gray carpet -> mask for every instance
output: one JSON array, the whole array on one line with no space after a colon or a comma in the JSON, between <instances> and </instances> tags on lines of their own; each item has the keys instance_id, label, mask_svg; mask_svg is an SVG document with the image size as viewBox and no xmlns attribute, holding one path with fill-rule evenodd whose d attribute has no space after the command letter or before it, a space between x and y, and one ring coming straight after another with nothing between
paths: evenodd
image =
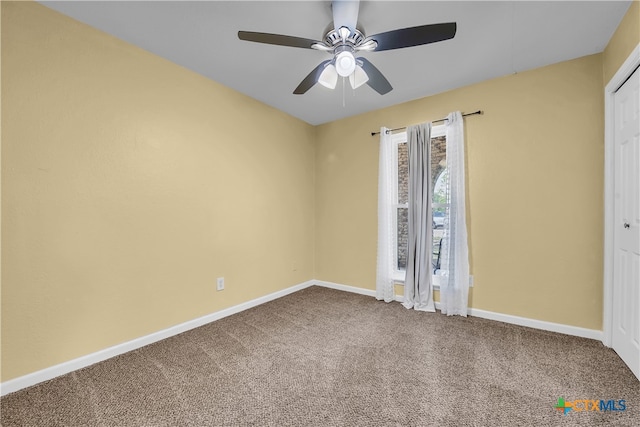
<instances>
[{"instance_id":1,"label":"gray carpet","mask_svg":"<svg viewBox=\"0 0 640 427\"><path fill-rule=\"evenodd\" d=\"M283 426L489 426L640 425L640 384L614 352L596 341L530 329L477 318L452 317L403 309L399 303L386 304L367 297L313 286L280 299L2 398L0 404L2 426L235 426L258 425ZM554 408L559 396L568 399L625 399L627 411L587 412L570 411L566 416Z\"/></svg>"}]
</instances>

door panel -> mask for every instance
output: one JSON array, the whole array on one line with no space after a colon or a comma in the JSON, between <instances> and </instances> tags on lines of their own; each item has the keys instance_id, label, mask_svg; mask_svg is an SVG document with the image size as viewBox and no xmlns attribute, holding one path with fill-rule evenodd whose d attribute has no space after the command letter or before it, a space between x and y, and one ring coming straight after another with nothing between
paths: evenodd
<instances>
[{"instance_id":1,"label":"door panel","mask_svg":"<svg viewBox=\"0 0 640 427\"><path fill-rule=\"evenodd\" d=\"M640 206L640 71L636 70L633 74L615 94L615 118L614 201L614 258L612 346L637 377L640 378Z\"/></svg>"}]
</instances>

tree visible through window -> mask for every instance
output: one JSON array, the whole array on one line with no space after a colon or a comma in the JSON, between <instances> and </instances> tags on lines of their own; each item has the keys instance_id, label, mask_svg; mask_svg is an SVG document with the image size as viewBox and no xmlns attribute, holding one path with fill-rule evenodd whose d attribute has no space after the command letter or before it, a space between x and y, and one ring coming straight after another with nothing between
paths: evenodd
<instances>
[{"instance_id":1,"label":"tree visible through window","mask_svg":"<svg viewBox=\"0 0 640 427\"><path fill-rule=\"evenodd\" d=\"M445 225L448 220L448 203L446 161L446 138L444 134L444 126L432 127L431 152L432 192L433 196L432 205L433 216L432 221L434 231L432 264L434 273L440 268L441 260L440 254L441 244L445 229ZM394 141L397 147L397 170L397 186L395 198L394 215L396 235L395 256L394 265L397 272L402 275L406 271L408 240L408 155L406 139L406 133L394 134Z\"/></svg>"}]
</instances>

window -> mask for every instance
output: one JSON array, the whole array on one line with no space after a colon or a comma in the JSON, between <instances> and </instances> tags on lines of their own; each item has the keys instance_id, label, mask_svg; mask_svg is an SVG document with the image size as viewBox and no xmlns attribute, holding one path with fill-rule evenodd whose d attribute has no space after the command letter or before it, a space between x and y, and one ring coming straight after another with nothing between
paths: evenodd
<instances>
[{"instance_id":1,"label":"window","mask_svg":"<svg viewBox=\"0 0 640 427\"><path fill-rule=\"evenodd\" d=\"M399 282L404 282L407 260L408 226L408 166L407 133L394 134L392 140L394 147L395 182L393 200L393 215L395 235L394 250L394 279ZM441 251L444 234L449 211L448 206L446 158L446 146L445 125L431 127L431 148L432 190L433 198L432 202L433 246L433 254L432 263L434 276L438 274L438 270L446 264Z\"/></svg>"}]
</instances>

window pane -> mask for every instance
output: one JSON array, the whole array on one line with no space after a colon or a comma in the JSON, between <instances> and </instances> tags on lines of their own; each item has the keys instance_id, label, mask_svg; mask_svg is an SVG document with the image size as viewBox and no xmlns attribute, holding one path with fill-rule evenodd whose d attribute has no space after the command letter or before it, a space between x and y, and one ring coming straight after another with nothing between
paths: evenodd
<instances>
[{"instance_id":1,"label":"window pane","mask_svg":"<svg viewBox=\"0 0 640 427\"><path fill-rule=\"evenodd\" d=\"M446 136L442 136L431 139L431 159L433 194L432 202L433 206L432 222L433 228L433 250L432 255L433 271L435 275L440 270L446 270L447 262L446 256L447 252L446 246L447 242L446 232L449 212L448 205L448 176L446 166Z\"/></svg>"},{"instance_id":2,"label":"window pane","mask_svg":"<svg viewBox=\"0 0 640 427\"><path fill-rule=\"evenodd\" d=\"M435 186L444 170L446 169L446 136L441 136L431 139L431 164L432 174L431 172L432 184ZM435 195L437 188L432 188L434 196ZM435 196L434 198L434 203L440 203L435 200Z\"/></svg>"},{"instance_id":3,"label":"window pane","mask_svg":"<svg viewBox=\"0 0 640 427\"><path fill-rule=\"evenodd\" d=\"M448 207L438 207L433 209L433 270L434 274L437 273L437 270L446 269L446 255L445 257L446 250L445 243L446 245L445 228L445 219L448 217L449 211Z\"/></svg>"},{"instance_id":4,"label":"window pane","mask_svg":"<svg viewBox=\"0 0 640 427\"><path fill-rule=\"evenodd\" d=\"M408 153L407 142L403 143L398 143L398 204L404 204L408 203Z\"/></svg>"},{"instance_id":5,"label":"window pane","mask_svg":"<svg viewBox=\"0 0 640 427\"><path fill-rule=\"evenodd\" d=\"M401 271L406 270L407 260L408 236L408 208L399 207L397 210L397 269Z\"/></svg>"},{"instance_id":6,"label":"window pane","mask_svg":"<svg viewBox=\"0 0 640 427\"><path fill-rule=\"evenodd\" d=\"M432 204L435 205L434 212L438 206L447 204L449 202L448 197L448 173L447 169L444 169L437 178L435 182L434 187L432 198ZM440 209L441 213L445 210Z\"/></svg>"}]
</instances>

